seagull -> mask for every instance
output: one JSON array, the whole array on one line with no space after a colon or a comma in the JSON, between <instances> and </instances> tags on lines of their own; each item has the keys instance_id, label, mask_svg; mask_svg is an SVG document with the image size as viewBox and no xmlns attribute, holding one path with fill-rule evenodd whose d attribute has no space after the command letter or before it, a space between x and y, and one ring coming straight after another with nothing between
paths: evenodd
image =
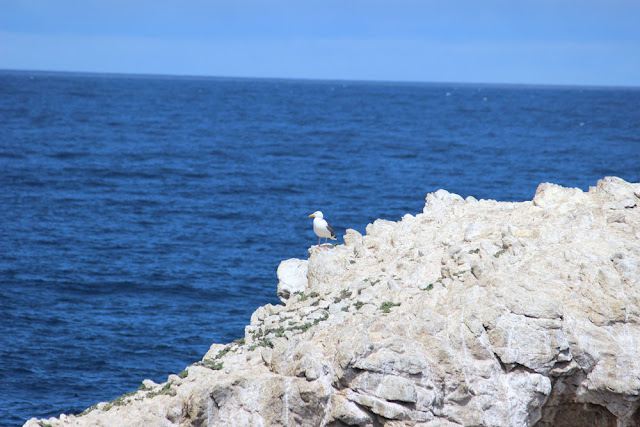
<instances>
[{"instance_id":1,"label":"seagull","mask_svg":"<svg viewBox=\"0 0 640 427\"><path fill-rule=\"evenodd\" d=\"M334 229L332 227L323 217L323 213L321 211L317 211L312 214L308 217L314 217L313 225L313 229L315 233L319 238L318 247L320 244L321 238L325 237L325 244L329 240L327 239L336 240Z\"/></svg>"}]
</instances>

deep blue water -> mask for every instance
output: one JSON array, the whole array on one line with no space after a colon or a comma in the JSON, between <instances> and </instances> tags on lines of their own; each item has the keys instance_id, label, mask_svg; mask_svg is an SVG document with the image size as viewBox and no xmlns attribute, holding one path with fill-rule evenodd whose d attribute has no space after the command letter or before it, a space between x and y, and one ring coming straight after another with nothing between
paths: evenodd
<instances>
[{"instance_id":1,"label":"deep blue water","mask_svg":"<svg viewBox=\"0 0 640 427\"><path fill-rule=\"evenodd\" d=\"M606 174L636 182L640 181L640 89L535 87L438 84L413 84L51 74L0 71L0 425L20 425L28 418L80 412L90 405L136 389L145 377L160 382L200 359L213 342L226 343L242 336L251 314L260 304L277 303L275 270L282 259L307 257L308 246L317 243L308 214L321 209L340 237L348 227L361 231L376 218L398 220L406 213L420 213L427 193L443 188L461 195L512 201L531 200L538 184L546 181L587 189Z\"/></svg>"}]
</instances>

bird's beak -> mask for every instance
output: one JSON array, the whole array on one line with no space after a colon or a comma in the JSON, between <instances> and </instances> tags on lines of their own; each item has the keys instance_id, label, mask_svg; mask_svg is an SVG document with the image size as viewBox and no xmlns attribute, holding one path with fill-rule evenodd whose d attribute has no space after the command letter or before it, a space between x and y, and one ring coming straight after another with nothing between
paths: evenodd
<instances>
[{"instance_id":1,"label":"bird's beak","mask_svg":"<svg viewBox=\"0 0 640 427\"><path fill-rule=\"evenodd\" d=\"M310 218L315 216L313 215L315 214L310 214L309 216Z\"/></svg>"}]
</instances>

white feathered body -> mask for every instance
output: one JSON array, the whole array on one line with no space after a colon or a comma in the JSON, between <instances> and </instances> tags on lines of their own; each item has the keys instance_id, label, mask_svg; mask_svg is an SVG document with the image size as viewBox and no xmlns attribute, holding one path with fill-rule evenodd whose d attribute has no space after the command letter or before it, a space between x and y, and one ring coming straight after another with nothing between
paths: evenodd
<instances>
[{"instance_id":1,"label":"white feathered body","mask_svg":"<svg viewBox=\"0 0 640 427\"><path fill-rule=\"evenodd\" d=\"M318 211L311 215L314 217L313 224L313 228L314 232L317 236L321 238L325 238L333 240L337 240L335 236L335 232L331 226L323 217L322 212Z\"/></svg>"},{"instance_id":2,"label":"white feathered body","mask_svg":"<svg viewBox=\"0 0 640 427\"><path fill-rule=\"evenodd\" d=\"M316 235L320 237L328 238L332 240L336 240L335 234L332 234L330 226L325 219L319 218L314 218L313 225L313 229Z\"/></svg>"}]
</instances>

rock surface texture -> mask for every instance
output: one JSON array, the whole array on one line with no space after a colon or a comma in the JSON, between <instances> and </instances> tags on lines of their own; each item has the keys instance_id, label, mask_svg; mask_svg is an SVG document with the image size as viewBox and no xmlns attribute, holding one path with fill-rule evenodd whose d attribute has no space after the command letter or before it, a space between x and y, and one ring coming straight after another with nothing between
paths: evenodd
<instances>
[{"instance_id":1,"label":"rock surface texture","mask_svg":"<svg viewBox=\"0 0 640 427\"><path fill-rule=\"evenodd\" d=\"M532 202L512 203L466 198L440 190L427 196L423 213L394 222L379 220L369 225L365 236L348 229L342 246L309 248L309 260L288 260L281 263L278 294L285 305L259 307L254 313L242 339L227 345L214 344L201 362L159 385L146 380L140 390L108 403L100 403L83 414L40 420L51 425L150 426L424 426L640 426L640 185L607 176L588 192L541 183ZM25 425L37 427L39 421L32 418Z\"/></svg>"}]
</instances>

